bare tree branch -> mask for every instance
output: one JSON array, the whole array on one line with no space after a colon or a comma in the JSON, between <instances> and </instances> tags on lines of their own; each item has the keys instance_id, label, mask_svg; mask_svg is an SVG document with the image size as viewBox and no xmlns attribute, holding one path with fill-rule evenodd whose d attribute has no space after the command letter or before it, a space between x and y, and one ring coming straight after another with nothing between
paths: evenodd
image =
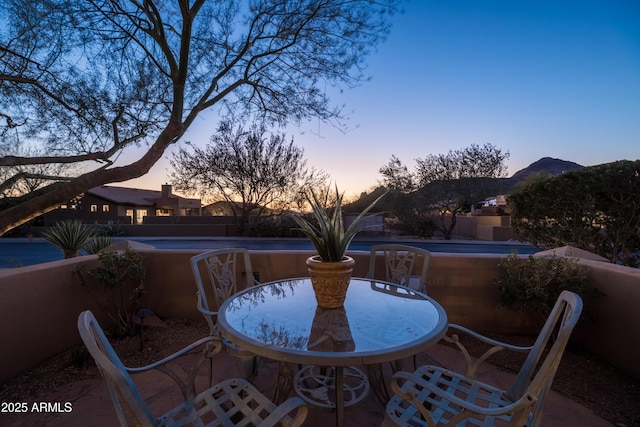
<instances>
[{"instance_id":1,"label":"bare tree branch","mask_svg":"<svg viewBox=\"0 0 640 427\"><path fill-rule=\"evenodd\" d=\"M232 207L242 234L251 213L262 214L266 209L281 210L293 205L301 193L311 185L316 186L323 184L327 179L326 174L307 168L306 162L303 158L303 150L295 146L292 141L286 142L284 134L273 133L268 136L265 126L253 126L248 130L225 120L211 138L211 142L203 149L195 147L191 150L182 149L173 156L172 163L171 183L176 189L191 193L198 193L210 200L223 200Z\"/></svg>"},{"instance_id":2,"label":"bare tree branch","mask_svg":"<svg viewBox=\"0 0 640 427\"><path fill-rule=\"evenodd\" d=\"M203 110L219 107L221 115L259 117L267 122L283 124L315 116L328 121L342 118L338 109L331 106L320 85L330 84L352 86L366 80L361 66L373 47L385 38L389 27L389 13L395 10L399 0L265 0L255 2L196 0L90 0L79 2L72 0L6 0L0 4L0 13L6 17L6 31L0 33L0 137L0 147L8 147L20 140L39 146L39 153L32 156L4 152L0 159L0 167L13 168L52 164L85 165L67 179L18 195L0 195L0 213L0 234L94 187L108 183L125 181L144 175L162 157L166 149L180 139ZM116 168L114 159L124 159L129 145L148 144L147 151L140 159ZM20 189L19 182L38 172L17 169L4 175L10 180L4 188Z\"/></svg>"},{"instance_id":3,"label":"bare tree branch","mask_svg":"<svg viewBox=\"0 0 640 427\"><path fill-rule=\"evenodd\" d=\"M10 188L16 183L22 180L31 179L39 180L44 181L69 181L71 178L64 176L57 176L26 172L20 172L0 184L0 193L5 191Z\"/></svg>"}]
</instances>

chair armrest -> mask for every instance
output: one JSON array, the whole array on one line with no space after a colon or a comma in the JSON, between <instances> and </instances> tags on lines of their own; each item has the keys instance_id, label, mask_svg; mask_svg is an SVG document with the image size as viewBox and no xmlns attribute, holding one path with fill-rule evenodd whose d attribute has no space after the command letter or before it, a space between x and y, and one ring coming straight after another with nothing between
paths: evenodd
<instances>
[{"instance_id":1,"label":"chair armrest","mask_svg":"<svg viewBox=\"0 0 640 427\"><path fill-rule=\"evenodd\" d=\"M173 379L176 384L180 387L185 402L195 396L195 378L201 366L205 360L210 359L222 349L222 342L217 336L209 336L199 340L168 356L160 360L148 365L134 368L123 366L126 371L132 374L141 373L152 369L156 369ZM170 362L186 354L203 345L205 346L201 356L188 374L186 381L179 375L165 365Z\"/></svg>"},{"instance_id":2,"label":"chair armrest","mask_svg":"<svg viewBox=\"0 0 640 427\"><path fill-rule=\"evenodd\" d=\"M464 355L466 364L465 376L473 379L477 379L477 369L488 357L496 353L505 349L518 352L528 352L532 350L533 346L518 346L492 339L460 325L453 324L449 324L447 333L444 337L445 341L455 344ZM449 336L449 330L457 330L466 334L478 340L491 345L483 354L474 361L467 349L460 341L458 334L453 333Z\"/></svg>"},{"instance_id":3,"label":"chair armrest","mask_svg":"<svg viewBox=\"0 0 640 427\"><path fill-rule=\"evenodd\" d=\"M202 305L198 304L197 308L199 312L206 316L211 317L213 317L218 315L218 312L216 311L212 311L205 309Z\"/></svg>"},{"instance_id":4,"label":"chair armrest","mask_svg":"<svg viewBox=\"0 0 640 427\"><path fill-rule=\"evenodd\" d=\"M300 427L307 417L308 407L302 399L298 397L291 397L276 408L268 417L264 419L260 425L266 427L279 425L281 420L288 416L288 414L297 408L295 415L292 420L292 424L286 424L291 427Z\"/></svg>"},{"instance_id":5,"label":"chair armrest","mask_svg":"<svg viewBox=\"0 0 640 427\"><path fill-rule=\"evenodd\" d=\"M218 337L209 336L199 340L176 352L162 359L151 364L140 367L133 368L124 366L126 370L131 373L139 373L156 368L180 357L200 346L204 344L212 343L213 347L209 347L208 352L215 351L214 353L208 355L212 356L218 352L223 346Z\"/></svg>"},{"instance_id":6,"label":"chair armrest","mask_svg":"<svg viewBox=\"0 0 640 427\"><path fill-rule=\"evenodd\" d=\"M218 318L217 317L218 312L209 310L204 306L203 302L203 298L200 292L197 292L197 307L198 311L202 314L206 321L209 327L210 331L210 335L218 336L217 330L215 324L214 318Z\"/></svg>"},{"instance_id":7,"label":"chair armrest","mask_svg":"<svg viewBox=\"0 0 640 427\"><path fill-rule=\"evenodd\" d=\"M465 333L473 337L489 344L496 345L515 351L524 352L530 351L532 348L532 346L519 346L510 344L495 340L480 334L472 330L462 326L454 324L449 324L448 327L450 329L456 329Z\"/></svg>"},{"instance_id":8,"label":"chair armrest","mask_svg":"<svg viewBox=\"0 0 640 427\"><path fill-rule=\"evenodd\" d=\"M434 423L431 413L425 406L419 396L428 394L437 396L448 402L454 404L449 406L458 406L462 409L459 415L448 421L448 424L457 425L466 418L474 414L478 414L482 416L496 416L514 414L525 409L529 408L535 404L537 400L536 396L529 392L525 393L522 397L510 404L498 407L492 407L480 406L460 398L443 388L424 379L420 376L410 372L399 371L393 375L391 383L392 389L398 396L404 400L412 403L420 412L425 419L430 420ZM399 381L405 381L412 382L427 391L428 393L417 389L414 385L403 390Z\"/></svg>"},{"instance_id":9,"label":"chair armrest","mask_svg":"<svg viewBox=\"0 0 640 427\"><path fill-rule=\"evenodd\" d=\"M203 314L205 314L209 316L217 316L218 312L216 311L212 311L205 308L203 302L203 298L200 292L196 292L197 298L197 309Z\"/></svg>"}]
</instances>

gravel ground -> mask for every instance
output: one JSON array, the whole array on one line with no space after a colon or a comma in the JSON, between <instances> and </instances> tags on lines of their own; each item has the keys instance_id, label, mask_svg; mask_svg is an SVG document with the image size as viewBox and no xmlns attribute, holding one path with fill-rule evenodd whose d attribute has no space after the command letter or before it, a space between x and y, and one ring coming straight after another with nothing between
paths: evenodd
<instances>
[{"instance_id":1,"label":"gravel ground","mask_svg":"<svg viewBox=\"0 0 640 427\"><path fill-rule=\"evenodd\" d=\"M619 427L640 427L640 382L625 375L610 365L578 348L570 346L565 353L553 385L555 391L590 409L599 416ZM53 358L34 370L26 373L0 386L0 400L17 401L48 391L57 389L62 385L83 379L98 378L99 374L90 356L81 345ZM127 366L140 366L150 363L168 355L179 348L176 343L186 344L208 335L208 328L204 322L171 319L165 321L166 327L145 327L143 351L140 351L140 337L135 336L114 342L114 347ZM515 373L523 359L519 355L505 353L492 356L489 362L510 373ZM528 345L532 338L493 336L497 339L505 340L511 343ZM470 347L473 343L466 341L473 355L483 351L481 346Z\"/></svg>"}]
</instances>

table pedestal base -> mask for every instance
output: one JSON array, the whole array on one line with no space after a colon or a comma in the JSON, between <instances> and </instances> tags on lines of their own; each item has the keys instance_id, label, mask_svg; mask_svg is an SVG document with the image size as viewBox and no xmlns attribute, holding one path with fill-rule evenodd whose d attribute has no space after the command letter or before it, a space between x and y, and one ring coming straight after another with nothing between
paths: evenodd
<instances>
[{"instance_id":1,"label":"table pedestal base","mask_svg":"<svg viewBox=\"0 0 640 427\"><path fill-rule=\"evenodd\" d=\"M352 367L323 367L308 365L301 368L294 377L293 386L297 395L311 405L327 410L336 410L337 425L342 426L344 422L344 412L346 408L354 407L363 401L370 391L370 385L366 374L358 368Z\"/></svg>"},{"instance_id":2,"label":"table pedestal base","mask_svg":"<svg viewBox=\"0 0 640 427\"><path fill-rule=\"evenodd\" d=\"M296 393L304 400L310 404L323 409L332 410L336 409L336 389L341 389L338 386L339 379L336 378L338 370L342 370L342 387L344 407L350 407L358 404L366 397L370 389L369 381L365 373L359 369L354 367L335 368L331 367L308 366L304 366L296 374L294 380L294 388Z\"/></svg>"}]
</instances>

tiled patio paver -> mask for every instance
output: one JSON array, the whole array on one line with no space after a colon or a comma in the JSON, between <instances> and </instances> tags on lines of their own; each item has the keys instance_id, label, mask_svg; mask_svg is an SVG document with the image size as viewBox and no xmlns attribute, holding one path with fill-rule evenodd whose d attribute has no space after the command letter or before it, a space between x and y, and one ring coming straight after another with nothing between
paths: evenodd
<instances>
[{"instance_id":1,"label":"tiled patio paver","mask_svg":"<svg viewBox=\"0 0 640 427\"><path fill-rule=\"evenodd\" d=\"M54 427L106 427L117 426L116 416L106 388L101 380L89 379L65 385L54 392L38 396L28 402L30 406L34 402L58 402L62 403L71 402L73 411L66 413L54 413L0 414L0 426L31 427L41 426ZM542 426L548 427L566 427L570 426L593 427L611 427L612 424L598 417L590 410L552 391L548 399ZM162 373L155 371L133 376L143 395L148 401L154 414L159 415L181 402L181 397L171 381ZM380 426L384 416L384 409L371 394L359 407L347 411L346 416L347 425L359 427ZM418 360L418 364L439 363L453 369L461 369L463 361L457 352L445 346L435 345L427 354L420 354ZM277 363L263 360L255 382L257 387L269 397L273 396L277 367ZM326 427L334 425L334 413L311 408L305 426L312 427ZM501 371L486 363L485 368L481 374L481 378L494 384L507 384L514 377ZM231 358L224 354L216 355L215 374L220 377L230 377L237 371ZM208 380L208 371L204 368L199 377L199 389L203 388Z\"/></svg>"}]
</instances>

